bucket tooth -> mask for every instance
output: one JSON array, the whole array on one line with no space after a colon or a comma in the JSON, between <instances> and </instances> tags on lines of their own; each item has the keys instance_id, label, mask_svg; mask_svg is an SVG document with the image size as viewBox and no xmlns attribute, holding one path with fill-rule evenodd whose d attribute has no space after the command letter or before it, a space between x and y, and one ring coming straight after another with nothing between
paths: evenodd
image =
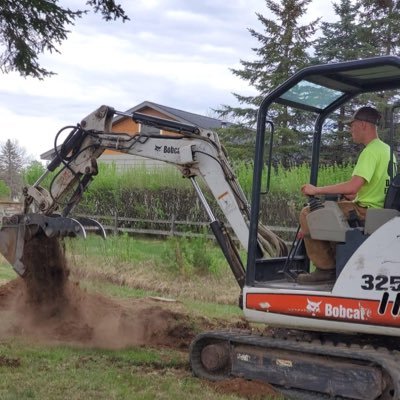
<instances>
[{"instance_id":1,"label":"bucket tooth","mask_svg":"<svg viewBox=\"0 0 400 400\"><path fill-rule=\"evenodd\" d=\"M95 234L100 236L104 239L106 239L106 233L104 227L97 221L91 218L83 217L77 217L76 219L85 229L88 233L95 233Z\"/></svg>"}]
</instances>

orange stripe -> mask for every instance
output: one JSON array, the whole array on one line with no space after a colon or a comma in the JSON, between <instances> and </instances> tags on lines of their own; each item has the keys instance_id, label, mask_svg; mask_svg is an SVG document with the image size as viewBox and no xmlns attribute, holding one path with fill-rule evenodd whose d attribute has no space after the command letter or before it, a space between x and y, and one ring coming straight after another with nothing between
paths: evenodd
<instances>
[{"instance_id":1,"label":"orange stripe","mask_svg":"<svg viewBox=\"0 0 400 400\"><path fill-rule=\"evenodd\" d=\"M320 296L316 295L248 293L246 297L246 308L259 311L326 320L331 320L356 323L391 326L400 327L400 316L392 316L394 301L388 301L384 314L379 313L380 300L370 300L338 297Z\"/></svg>"}]
</instances>

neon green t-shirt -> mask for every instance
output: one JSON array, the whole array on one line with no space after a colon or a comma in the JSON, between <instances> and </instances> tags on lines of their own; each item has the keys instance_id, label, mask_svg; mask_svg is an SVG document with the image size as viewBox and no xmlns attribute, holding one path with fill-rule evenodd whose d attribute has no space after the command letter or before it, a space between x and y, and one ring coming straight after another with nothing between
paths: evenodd
<instances>
[{"instance_id":1,"label":"neon green t-shirt","mask_svg":"<svg viewBox=\"0 0 400 400\"><path fill-rule=\"evenodd\" d=\"M389 179L388 168L390 160L390 147L385 143L379 139L374 139L364 148L359 157L356 165L352 174L354 176L359 176L365 179L365 183L359 191L354 201L364 207L379 208L383 207L387 188L389 184Z\"/></svg>"}]
</instances>

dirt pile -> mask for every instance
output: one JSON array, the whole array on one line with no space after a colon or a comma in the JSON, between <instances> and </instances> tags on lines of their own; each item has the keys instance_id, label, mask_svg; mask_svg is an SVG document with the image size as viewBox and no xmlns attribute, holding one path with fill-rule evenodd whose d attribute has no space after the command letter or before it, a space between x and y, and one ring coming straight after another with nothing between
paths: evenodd
<instances>
[{"instance_id":1,"label":"dirt pile","mask_svg":"<svg viewBox=\"0 0 400 400\"><path fill-rule=\"evenodd\" d=\"M0 317L2 321L0 328L0 337L20 335L32 338L42 342L58 342L106 348L120 348L133 345L161 345L177 347L187 347L194 335L189 319L180 309L179 304L164 303L151 299L140 299L120 300L86 292L67 278L69 274L63 248L58 240L38 237L26 243L23 261L28 270L24 279L19 278L0 287Z\"/></svg>"},{"instance_id":2,"label":"dirt pile","mask_svg":"<svg viewBox=\"0 0 400 400\"><path fill-rule=\"evenodd\" d=\"M262 400L266 398L266 396L271 399L280 399L283 397L272 386L266 383L258 381L250 381L243 379L239 378L235 378L208 384L215 389L218 393L225 394L235 394L241 397L251 400Z\"/></svg>"}]
</instances>

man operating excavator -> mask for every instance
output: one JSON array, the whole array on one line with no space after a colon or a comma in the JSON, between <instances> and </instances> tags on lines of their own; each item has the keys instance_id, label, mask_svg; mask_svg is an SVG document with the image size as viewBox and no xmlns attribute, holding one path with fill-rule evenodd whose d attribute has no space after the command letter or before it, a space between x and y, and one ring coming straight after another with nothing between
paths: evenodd
<instances>
[{"instance_id":1,"label":"man operating excavator","mask_svg":"<svg viewBox=\"0 0 400 400\"><path fill-rule=\"evenodd\" d=\"M382 115L373 107L365 106L358 109L346 124L349 125L353 142L365 146L360 154L350 180L333 185L323 186L315 186L311 184L306 184L301 187L302 193L307 196L314 196L330 194L344 195L344 200L339 201L338 205L347 218L354 213L360 221L365 220L366 213L368 208L383 208L385 195L389 180L390 147L378 138L377 127ZM329 241L317 240L311 238L306 216L310 213L310 209L307 205L300 213L301 236L303 237L308 257L316 267L313 273L299 275L297 280L300 284L332 282L336 277L336 246Z\"/></svg>"}]
</instances>

